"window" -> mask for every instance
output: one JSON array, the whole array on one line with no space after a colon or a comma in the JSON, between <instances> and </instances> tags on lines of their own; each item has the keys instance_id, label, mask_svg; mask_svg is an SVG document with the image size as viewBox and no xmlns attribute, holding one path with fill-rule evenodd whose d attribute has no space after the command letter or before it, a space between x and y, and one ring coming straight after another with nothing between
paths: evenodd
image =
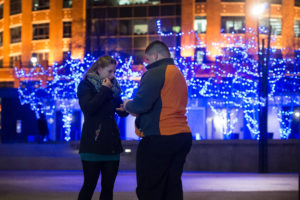
<instances>
[{"instance_id":1,"label":"window","mask_svg":"<svg viewBox=\"0 0 300 200\"><path fill-rule=\"evenodd\" d=\"M206 49L204 48L196 48L195 51L195 59L197 62L198 63L202 63L206 61Z\"/></svg>"},{"instance_id":2,"label":"window","mask_svg":"<svg viewBox=\"0 0 300 200\"><path fill-rule=\"evenodd\" d=\"M132 20L120 20L119 23L119 34L122 35L131 35L132 33L132 26L131 24Z\"/></svg>"},{"instance_id":3,"label":"window","mask_svg":"<svg viewBox=\"0 0 300 200\"><path fill-rule=\"evenodd\" d=\"M137 17L146 17L147 15L147 7L143 6L144 7L134 7L134 16Z\"/></svg>"},{"instance_id":4,"label":"window","mask_svg":"<svg viewBox=\"0 0 300 200\"><path fill-rule=\"evenodd\" d=\"M295 20L294 29L295 37L300 37L300 20Z\"/></svg>"},{"instance_id":5,"label":"window","mask_svg":"<svg viewBox=\"0 0 300 200\"><path fill-rule=\"evenodd\" d=\"M221 33L245 33L245 17L222 17L221 20Z\"/></svg>"},{"instance_id":6,"label":"window","mask_svg":"<svg viewBox=\"0 0 300 200\"><path fill-rule=\"evenodd\" d=\"M300 0L295 0L295 6L300 7Z\"/></svg>"},{"instance_id":7,"label":"window","mask_svg":"<svg viewBox=\"0 0 300 200\"><path fill-rule=\"evenodd\" d=\"M145 37L135 37L134 40L134 48L137 49L144 49L146 48L147 38Z\"/></svg>"},{"instance_id":8,"label":"window","mask_svg":"<svg viewBox=\"0 0 300 200\"><path fill-rule=\"evenodd\" d=\"M3 68L3 59L0 59L0 68Z\"/></svg>"},{"instance_id":9,"label":"window","mask_svg":"<svg viewBox=\"0 0 300 200\"><path fill-rule=\"evenodd\" d=\"M158 32L157 23L156 23L158 19L154 19L156 18L152 19L149 19L148 22L148 34L157 34Z\"/></svg>"},{"instance_id":10,"label":"window","mask_svg":"<svg viewBox=\"0 0 300 200\"><path fill-rule=\"evenodd\" d=\"M168 33L173 32L173 27L176 26L176 18L164 18L166 19L161 19L161 29L163 33Z\"/></svg>"},{"instance_id":11,"label":"window","mask_svg":"<svg viewBox=\"0 0 300 200\"><path fill-rule=\"evenodd\" d=\"M63 8L72 8L72 0L63 0Z\"/></svg>"},{"instance_id":12,"label":"window","mask_svg":"<svg viewBox=\"0 0 300 200\"><path fill-rule=\"evenodd\" d=\"M3 32L0 32L0 46L3 46Z\"/></svg>"},{"instance_id":13,"label":"window","mask_svg":"<svg viewBox=\"0 0 300 200\"><path fill-rule=\"evenodd\" d=\"M41 65L45 63L43 63L44 61L48 62L49 55L48 52L44 52L42 53L32 53L32 57L36 57L37 59L37 63Z\"/></svg>"},{"instance_id":14,"label":"window","mask_svg":"<svg viewBox=\"0 0 300 200\"><path fill-rule=\"evenodd\" d=\"M161 16L169 16L176 15L176 6L170 5L166 6L161 6Z\"/></svg>"},{"instance_id":15,"label":"window","mask_svg":"<svg viewBox=\"0 0 300 200\"><path fill-rule=\"evenodd\" d=\"M271 34L274 35L281 35L281 29L282 25L281 20L280 18L270 18L270 24L272 28ZM261 18L259 22L260 24L260 33L265 34L269 33L268 32L268 18L262 18L262 20Z\"/></svg>"},{"instance_id":16,"label":"window","mask_svg":"<svg viewBox=\"0 0 300 200\"><path fill-rule=\"evenodd\" d=\"M63 38L71 38L72 36L72 22L63 22Z\"/></svg>"},{"instance_id":17,"label":"window","mask_svg":"<svg viewBox=\"0 0 300 200\"><path fill-rule=\"evenodd\" d=\"M154 0L119 0L118 3L118 5L123 5L138 4L143 4L150 3Z\"/></svg>"},{"instance_id":18,"label":"window","mask_svg":"<svg viewBox=\"0 0 300 200\"><path fill-rule=\"evenodd\" d=\"M33 40L48 39L49 37L49 24L47 23L43 24L34 24L33 27Z\"/></svg>"},{"instance_id":19,"label":"window","mask_svg":"<svg viewBox=\"0 0 300 200\"><path fill-rule=\"evenodd\" d=\"M21 42L21 27L14 27L16 28L11 28L10 31L10 43L16 43Z\"/></svg>"},{"instance_id":20,"label":"window","mask_svg":"<svg viewBox=\"0 0 300 200\"><path fill-rule=\"evenodd\" d=\"M22 3L21 5L22 0L10 0L10 15L12 15L16 14L21 13L22 9L21 6L22 8Z\"/></svg>"},{"instance_id":21,"label":"window","mask_svg":"<svg viewBox=\"0 0 300 200\"><path fill-rule=\"evenodd\" d=\"M132 17L132 8L130 7L120 7L120 17Z\"/></svg>"},{"instance_id":22,"label":"window","mask_svg":"<svg viewBox=\"0 0 300 200\"><path fill-rule=\"evenodd\" d=\"M122 37L123 38L119 38L119 48L123 50L124 49L131 49L132 47L132 38L130 37L126 38Z\"/></svg>"},{"instance_id":23,"label":"window","mask_svg":"<svg viewBox=\"0 0 300 200\"><path fill-rule=\"evenodd\" d=\"M245 0L220 0L223 2L245 2Z\"/></svg>"},{"instance_id":24,"label":"window","mask_svg":"<svg viewBox=\"0 0 300 200\"><path fill-rule=\"evenodd\" d=\"M135 20L134 23L134 34L137 35L144 35L148 33L148 27L147 20Z\"/></svg>"},{"instance_id":25,"label":"window","mask_svg":"<svg viewBox=\"0 0 300 200\"><path fill-rule=\"evenodd\" d=\"M142 64L144 61L144 50L135 50L134 53L134 59L133 57L134 61L134 64Z\"/></svg>"},{"instance_id":26,"label":"window","mask_svg":"<svg viewBox=\"0 0 300 200\"><path fill-rule=\"evenodd\" d=\"M16 67L14 66L16 65L18 64L16 63L21 61L21 55L16 55L18 56L10 56L10 68Z\"/></svg>"},{"instance_id":27,"label":"window","mask_svg":"<svg viewBox=\"0 0 300 200\"><path fill-rule=\"evenodd\" d=\"M49 0L33 0L32 3L32 10L35 11L40 10L49 9Z\"/></svg>"},{"instance_id":28,"label":"window","mask_svg":"<svg viewBox=\"0 0 300 200\"><path fill-rule=\"evenodd\" d=\"M118 18L118 8L116 7L109 7L107 8L106 9L107 17L110 18Z\"/></svg>"},{"instance_id":29,"label":"window","mask_svg":"<svg viewBox=\"0 0 300 200\"><path fill-rule=\"evenodd\" d=\"M196 0L196 2L206 2L206 0Z\"/></svg>"},{"instance_id":30,"label":"window","mask_svg":"<svg viewBox=\"0 0 300 200\"><path fill-rule=\"evenodd\" d=\"M271 4L282 4L282 0L271 0L271 2L270 0Z\"/></svg>"},{"instance_id":31,"label":"window","mask_svg":"<svg viewBox=\"0 0 300 200\"><path fill-rule=\"evenodd\" d=\"M196 18L194 22L194 30L198 32L196 33L206 33L207 21L206 17L196 17Z\"/></svg>"},{"instance_id":32,"label":"window","mask_svg":"<svg viewBox=\"0 0 300 200\"><path fill-rule=\"evenodd\" d=\"M65 63L69 58L70 60L71 55L70 57L71 53L67 51L68 52L64 51L63 54L63 63Z\"/></svg>"},{"instance_id":33,"label":"window","mask_svg":"<svg viewBox=\"0 0 300 200\"><path fill-rule=\"evenodd\" d=\"M106 30L108 35L117 35L118 33L118 20L109 20L107 21L106 22L106 26L107 30ZM101 26L100 28L102 28Z\"/></svg>"},{"instance_id":34,"label":"window","mask_svg":"<svg viewBox=\"0 0 300 200\"><path fill-rule=\"evenodd\" d=\"M149 16L159 16L160 14L159 10L159 6L150 6L149 9Z\"/></svg>"},{"instance_id":35,"label":"window","mask_svg":"<svg viewBox=\"0 0 300 200\"><path fill-rule=\"evenodd\" d=\"M106 15L107 9L105 8L92 8L91 11L93 12L90 12L92 20L93 19L97 18L102 19L106 17Z\"/></svg>"},{"instance_id":36,"label":"window","mask_svg":"<svg viewBox=\"0 0 300 200\"><path fill-rule=\"evenodd\" d=\"M92 34L97 36L101 36L105 35L106 26L105 25L105 21L103 20L93 20L92 23L93 23L91 33L92 31Z\"/></svg>"},{"instance_id":37,"label":"window","mask_svg":"<svg viewBox=\"0 0 300 200\"><path fill-rule=\"evenodd\" d=\"M0 19L4 18L3 17L3 4L0 4Z\"/></svg>"}]
</instances>

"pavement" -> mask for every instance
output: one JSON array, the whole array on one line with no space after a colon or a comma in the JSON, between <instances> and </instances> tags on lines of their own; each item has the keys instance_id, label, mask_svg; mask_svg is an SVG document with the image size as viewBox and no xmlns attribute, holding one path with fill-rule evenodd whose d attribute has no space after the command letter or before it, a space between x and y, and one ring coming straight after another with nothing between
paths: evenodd
<instances>
[{"instance_id":1,"label":"pavement","mask_svg":"<svg viewBox=\"0 0 300 200\"><path fill-rule=\"evenodd\" d=\"M298 174L269 174L247 173L211 173L189 172L184 172L182 177L185 200L298 200ZM49 170L2 170L0 173L0 200L67 200L76 199L83 181L83 176L82 171L76 170L57 170L53 171ZM114 200L137 200L135 193L136 184L135 171L120 171L117 177L114 190ZM99 199L100 185L98 184L92 200Z\"/></svg>"}]
</instances>

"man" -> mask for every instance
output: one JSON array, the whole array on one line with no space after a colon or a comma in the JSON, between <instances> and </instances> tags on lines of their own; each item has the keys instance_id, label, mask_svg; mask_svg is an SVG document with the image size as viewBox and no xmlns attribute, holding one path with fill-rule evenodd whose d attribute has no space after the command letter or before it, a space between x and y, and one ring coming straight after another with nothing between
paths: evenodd
<instances>
[{"instance_id":1,"label":"man","mask_svg":"<svg viewBox=\"0 0 300 200\"><path fill-rule=\"evenodd\" d=\"M125 110L137 116L135 123L136 127L136 133L142 138L138 146L136 159L137 187L136 191L137 195L140 200L183 200L183 195L181 177L186 156L190 149L192 142L192 138L190 129L187 124L187 119L185 115L188 96L187 86L183 76L170 57L170 53L168 48L162 41L154 41L145 49L145 61L148 62L147 70L142 77L139 88L133 100L125 100L124 105Z\"/></svg>"}]
</instances>

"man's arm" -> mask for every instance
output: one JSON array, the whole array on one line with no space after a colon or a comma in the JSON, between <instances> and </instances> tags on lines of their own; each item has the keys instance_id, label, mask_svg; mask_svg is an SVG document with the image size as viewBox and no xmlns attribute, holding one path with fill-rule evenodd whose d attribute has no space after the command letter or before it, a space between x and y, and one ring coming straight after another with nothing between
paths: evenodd
<instances>
[{"instance_id":1,"label":"man's arm","mask_svg":"<svg viewBox=\"0 0 300 200\"><path fill-rule=\"evenodd\" d=\"M125 110L129 112L129 113L138 114L144 113L150 110L152 107L155 101L159 98L162 86L163 86L163 82L162 75L160 70L153 70L146 72L143 76L141 80L140 86L133 100L125 100L124 103Z\"/></svg>"}]
</instances>

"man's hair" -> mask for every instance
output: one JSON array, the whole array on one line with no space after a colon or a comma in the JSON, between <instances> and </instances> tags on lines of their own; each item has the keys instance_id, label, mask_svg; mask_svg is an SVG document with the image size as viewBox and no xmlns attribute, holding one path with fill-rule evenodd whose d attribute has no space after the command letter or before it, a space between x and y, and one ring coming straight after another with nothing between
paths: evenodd
<instances>
[{"instance_id":1,"label":"man's hair","mask_svg":"<svg viewBox=\"0 0 300 200\"><path fill-rule=\"evenodd\" d=\"M151 42L148 46L145 51L145 54L150 54L150 55L154 53L155 52L156 52L164 57L169 58L170 56L170 52L166 44L161 41L157 40L152 42Z\"/></svg>"}]
</instances>

